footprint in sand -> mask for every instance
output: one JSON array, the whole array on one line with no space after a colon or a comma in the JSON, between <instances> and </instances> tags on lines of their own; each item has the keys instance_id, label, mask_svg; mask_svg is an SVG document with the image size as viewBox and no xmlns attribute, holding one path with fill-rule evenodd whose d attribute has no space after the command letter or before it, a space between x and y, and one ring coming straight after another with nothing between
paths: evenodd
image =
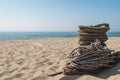
<instances>
[{"instance_id":1,"label":"footprint in sand","mask_svg":"<svg viewBox=\"0 0 120 80\"><path fill-rule=\"evenodd\" d=\"M17 74L16 74L10 77L6 78L3 79L5 80L12 80L17 78L21 78L24 74L23 73L19 73Z\"/></svg>"},{"instance_id":2,"label":"footprint in sand","mask_svg":"<svg viewBox=\"0 0 120 80\"><path fill-rule=\"evenodd\" d=\"M0 73L0 77L1 77L8 74L10 72L6 71L2 71L4 72Z\"/></svg>"},{"instance_id":3,"label":"footprint in sand","mask_svg":"<svg viewBox=\"0 0 120 80\"><path fill-rule=\"evenodd\" d=\"M48 65L52 65L54 62L47 62Z\"/></svg>"}]
</instances>

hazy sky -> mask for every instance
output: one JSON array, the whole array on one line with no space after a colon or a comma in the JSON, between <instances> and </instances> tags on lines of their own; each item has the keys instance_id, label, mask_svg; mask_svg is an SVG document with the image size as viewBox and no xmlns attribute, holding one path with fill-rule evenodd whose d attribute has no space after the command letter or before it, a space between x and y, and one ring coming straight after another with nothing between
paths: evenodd
<instances>
[{"instance_id":1,"label":"hazy sky","mask_svg":"<svg viewBox=\"0 0 120 80\"><path fill-rule=\"evenodd\" d=\"M81 25L92 25L101 23L106 22L110 24L111 30L112 31L120 31L120 0L0 0L0 31L77 31L78 26Z\"/></svg>"}]
</instances>

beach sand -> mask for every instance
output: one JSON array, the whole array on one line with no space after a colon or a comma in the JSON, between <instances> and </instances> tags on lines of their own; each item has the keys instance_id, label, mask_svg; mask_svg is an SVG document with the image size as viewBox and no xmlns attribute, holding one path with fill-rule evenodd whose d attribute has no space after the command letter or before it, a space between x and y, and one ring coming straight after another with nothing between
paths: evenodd
<instances>
[{"instance_id":1,"label":"beach sand","mask_svg":"<svg viewBox=\"0 0 120 80\"><path fill-rule=\"evenodd\" d=\"M68 56L73 49L79 46L78 43L78 38L53 38L49 39L47 38L45 39L37 39L19 40L0 40L0 80L120 80L120 64L119 64L114 67L110 69L108 69L100 73L93 76L94 75L65 75L61 74L53 77L49 77L45 75L56 72L61 70L65 65L68 60ZM112 37L106 42L109 48L114 50L116 51L120 51L120 38Z\"/></svg>"}]
</instances>

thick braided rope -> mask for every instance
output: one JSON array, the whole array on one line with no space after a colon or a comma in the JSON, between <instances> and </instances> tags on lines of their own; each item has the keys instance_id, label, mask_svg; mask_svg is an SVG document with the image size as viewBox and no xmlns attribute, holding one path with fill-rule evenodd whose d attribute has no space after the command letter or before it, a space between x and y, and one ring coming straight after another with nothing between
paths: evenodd
<instances>
[{"instance_id":1,"label":"thick braided rope","mask_svg":"<svg viewBox=\"0 0 120 80\"><path fill-rule=\"evenodd\" d=\"M70 60L70 64L74 67L78 69L93 69L93 70L103 66L110 67L114 66L111 64L112 65L108 64L111 63L115 62L114 59L115 55L114 57L111 53L111 50L107 48L106 48L103 46L99 44L96 44L92 43L94 44L90 43L92 44L88 47L83 47L75 48L71 53L69 56Z\"/></svg>"}]
</instances>

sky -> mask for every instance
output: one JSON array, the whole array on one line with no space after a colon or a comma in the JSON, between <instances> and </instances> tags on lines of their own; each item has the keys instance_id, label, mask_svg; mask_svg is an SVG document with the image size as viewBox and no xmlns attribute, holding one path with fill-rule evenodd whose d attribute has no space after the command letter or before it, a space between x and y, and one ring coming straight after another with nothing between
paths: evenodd
<instances>
[{"instance_id":1,"label":"sky","mask_svg":"<svg viewBox=\"0 0 120 80\"><path fill-rule=\"evenodd\" d=\"M77 31L79 25L94 25L102 23L108 23L110 24L111 32L120 32L120 0L0 0L0 31Z\"/></svg>"}]
</instances>

